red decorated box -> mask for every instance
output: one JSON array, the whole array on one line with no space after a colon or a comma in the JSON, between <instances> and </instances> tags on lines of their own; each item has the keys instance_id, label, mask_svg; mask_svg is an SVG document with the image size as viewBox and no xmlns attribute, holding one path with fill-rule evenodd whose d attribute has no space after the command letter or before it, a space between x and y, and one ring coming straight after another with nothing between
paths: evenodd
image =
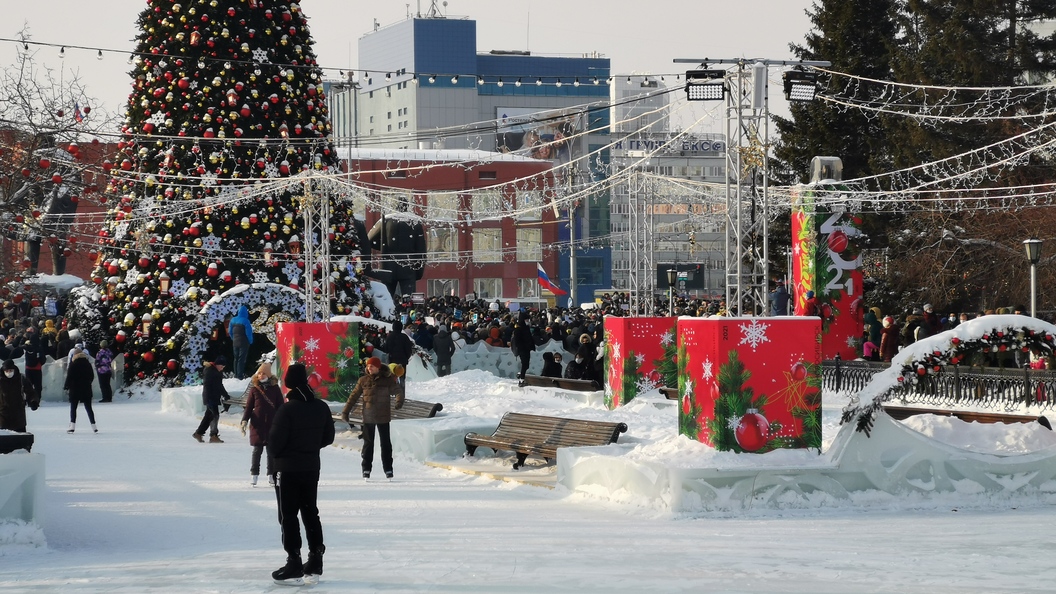
<instances>
[{"instance_id":1,"label":"red decorated box","mask_svg":"<svg viewBox=\"0 0 1056 594\"><path fill-rule=\"evenodd\" d=\"M730 317L704 319L678 318L679 432L720 450L763 453L778 448L821 448L821 320L816 317Z\"/></svg>"},{"instance_id":2,"label":"red decorated box","mask_svg":"<svg viewBox=\"0 0 1056 594\"><path fill-rule=\"evenodd\" d=\"M605 402L607 407L612 409L628 403L638 395L658 387L667 386L673 387L677 385L678 373L675 360L677 345L675 338L676 318L619 317L607 316L604 321L605 335L605 357L606 379Z\"/></svg>"},{"instance_id":3,"label":"red decorated box","mask_svg":"<svg viewBox=\"0 0 1056 594\"><path fill-rule=\"evenodd\" d=\"M284 377L286 369L293 363L302 363L307 367L309 382L319 398L335 401L345 401L360 376L359 322L292 322L276 324L276 343L280 378Z\"/></svg>"}]
</instances>

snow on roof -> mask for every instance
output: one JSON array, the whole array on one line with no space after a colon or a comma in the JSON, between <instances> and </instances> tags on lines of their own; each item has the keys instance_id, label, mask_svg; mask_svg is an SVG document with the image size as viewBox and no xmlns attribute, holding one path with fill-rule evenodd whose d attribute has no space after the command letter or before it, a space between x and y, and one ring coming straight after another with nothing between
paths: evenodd
<instances>
[{"instance_id":1,"label":"snow on roof","mask_svg":"<svg viewBox=\"0 0 1056 594\"><path fill-rule=\"evenodd\" d=\"M513 153L501 153L488 151L464 149L407 149L385 148L354 148L345 147L337 149L338 158L352 160L420 161L435 162L477 162L484 163L495 162L550 163L549 161L536 159Z\"/></svg>"}]
</instances>

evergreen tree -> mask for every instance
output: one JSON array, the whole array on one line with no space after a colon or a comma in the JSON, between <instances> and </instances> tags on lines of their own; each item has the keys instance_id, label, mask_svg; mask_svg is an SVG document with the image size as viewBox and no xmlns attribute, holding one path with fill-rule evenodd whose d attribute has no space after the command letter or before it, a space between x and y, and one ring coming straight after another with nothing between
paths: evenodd
<instances>
[{"instance_id":1,"label":"evergreen tree","mask_svg":"<svg viewBox=\"0 0 1056 594\"><path fill-rule=\"evenodd\" d=\"M792 120L775 116L775 125L781 137L774 150L779 174L783 171L786 183L807 182L811 157L827 155L840 157L843 163L845 179L861 177L889 170L890 143L881 122L875 115L851 109L841 109L823 101L790 103ZM796 57L803 60L830 61L835 71L881 80L889 80L891 75L891 53L895 35L894 0L820 0L809 15L815 29L808 34L804 45L791 44L790 48ZM854 90L842 88L831 90L843 94ZM871 90L862 86L857 92L866 93Z\"/></svg>"},{"instance_id":2,"label":"evergreen tree","mask_svg":"<svg viewBox=\"0 0 1056 594\"><path fill-rule=\"evenodd\" d=\"M101 234L102 249L94 278L101 289L81 298L78 323L91 340L111 336L126 356L126 379L175 378L181 371L161 363L179 358L180 350L189 339L195 313L211 298L242 284L267 282L313 291L319 287L304 287L302 247L308 242L329 241L330 269L316 271L334 285L336 301L343 307L358 308L363 286L357 277L359 248L350 204L331 197L331 227L327 237L304 237L301 209L307 195L319 191L289 178L303 172L336 173L337 158L329 139L330 129L321 80L305 15L296 2L277 0L235 0L224 2L150 0L141 14L124 135L107 190L116 203ZM173 285L165 294L158 283L164 273ZM144 333L139 322L144 316L153 323Z\"/></svg>"}]
</instances>

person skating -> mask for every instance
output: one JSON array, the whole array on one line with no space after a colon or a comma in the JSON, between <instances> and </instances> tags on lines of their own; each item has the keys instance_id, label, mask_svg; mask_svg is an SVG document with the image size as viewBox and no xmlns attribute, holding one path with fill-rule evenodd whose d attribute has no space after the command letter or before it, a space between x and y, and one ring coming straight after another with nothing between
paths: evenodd
<instances>
[{"instance_id":1,"label":"person skating","mask_svg":"<svg viewBox=\"0 0 1056 594\"><path fill-rule=\"evenodd\" d=\"M298 583L306 576L312 581L322 574L325 548L317 504L317 495L321 464L319 451L333 442L335 433L331 410L326 403L315 399L315 395L308 383L308 375L304 364L294 363L287 369L284 379L287 401L277 412L268 437L268 442L276 470L276 492L283 547L287 555L286 565L272 573L273 579L281 583ZM309 551L307 562L302 565L300 526L298 522L298 513L303 524Z\"/></svg>"},{"instance_id":2,"label":"person skating","mask_svg":"<svg viewBox=\"0 0 1056 594\"><path fill-rule=\"evenodd\" d=\"M371 357L365 365L367 374L360 378L350 394L341 414L342 420L347 423L351 412L360 398L363 398L363 425L362 472L364 479L369 478L373 466L375 427L381 442L381 454L383 469L387 478L392 478L393 471L392 447L389 433L391 418L391 395L396 395L396 409L402 408L404 400L404 392L390 368L382 364L379 358Z\"/></svg>"},{"instance_id":3,"label":"person skating","mask_svg":"<svg viewBox=\"0 0 1056 594\"><path fill-rule=\"evenodd\" d=\"M253 447L251 459L251 485L256 486L259 476L261 455L266 449L266 467L269 484L274 485L274 465L271 450L267 443L268 436L277 411L284 401L277 379L272 373L270 363L263 363L252 377L241 423L241 435L246 435L248 425L250 436L250 443Z\"/></svg>"},{"instance_id":4,"label":"person skating","mask_svg":"<svg viewBox=\"0 0 1056 594\"><path fill-rule=\"evenodd\" d=\"M202 397L205 410L202 421L193 436L198 442L204 442L205 430L209 430L209 443L223 443L218 434L219 408L221 403L221 399L226 400L231 399L223 384L222 372L227 362L225 357L219 356L212 362L204 362L202 376L203 384Z\"/></svg>"},{"instance_id":5,"label":"person skating","mask_svg":"<svg viewBox=\"0 0 1056 594\"><path fill-rule=\"evenodd\" d=\"M70 413L70 423L67 433L74 433L77 416L78 403L83 404L89 419L93 432L98 432L92 404L92 384L95 378L95 372L86 354L80 348L75 348L71 353L71 360L66 376L64 388L67 392L71 406Z\"/></svg>"}]
</instances>

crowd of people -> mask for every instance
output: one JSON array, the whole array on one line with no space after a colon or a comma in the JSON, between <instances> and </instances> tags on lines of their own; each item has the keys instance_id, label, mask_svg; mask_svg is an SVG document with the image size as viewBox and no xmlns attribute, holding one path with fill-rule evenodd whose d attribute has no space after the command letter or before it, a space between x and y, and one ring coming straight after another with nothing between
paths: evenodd
<instances>
[{"instance_id":1,"label":"crowd of people","mask_svg":"<svg viewBox=\"0 0 1056 594\"><path fill-rule=\"evenodd\" d=\"M114 355L105 339L97 345L87 345L80 341L80 334L76 329L68 328L64 300L53 292L16 293L0 306L0 369L3 373L0 383L0 428L26 432L27 418L24 409L36 410L42 400L43 380L43 366L48 360L61 361L65 369L63 388L70 404L70 422L67 433L75 432L79 407L83 407L93 432L99 432L92 404L94 382L98 378L101 397L100 402L111 402L113 397L112 380L112 366ZM23 370L19 369L14 361L23 359Z\"/></svg>"}]
</instances>

